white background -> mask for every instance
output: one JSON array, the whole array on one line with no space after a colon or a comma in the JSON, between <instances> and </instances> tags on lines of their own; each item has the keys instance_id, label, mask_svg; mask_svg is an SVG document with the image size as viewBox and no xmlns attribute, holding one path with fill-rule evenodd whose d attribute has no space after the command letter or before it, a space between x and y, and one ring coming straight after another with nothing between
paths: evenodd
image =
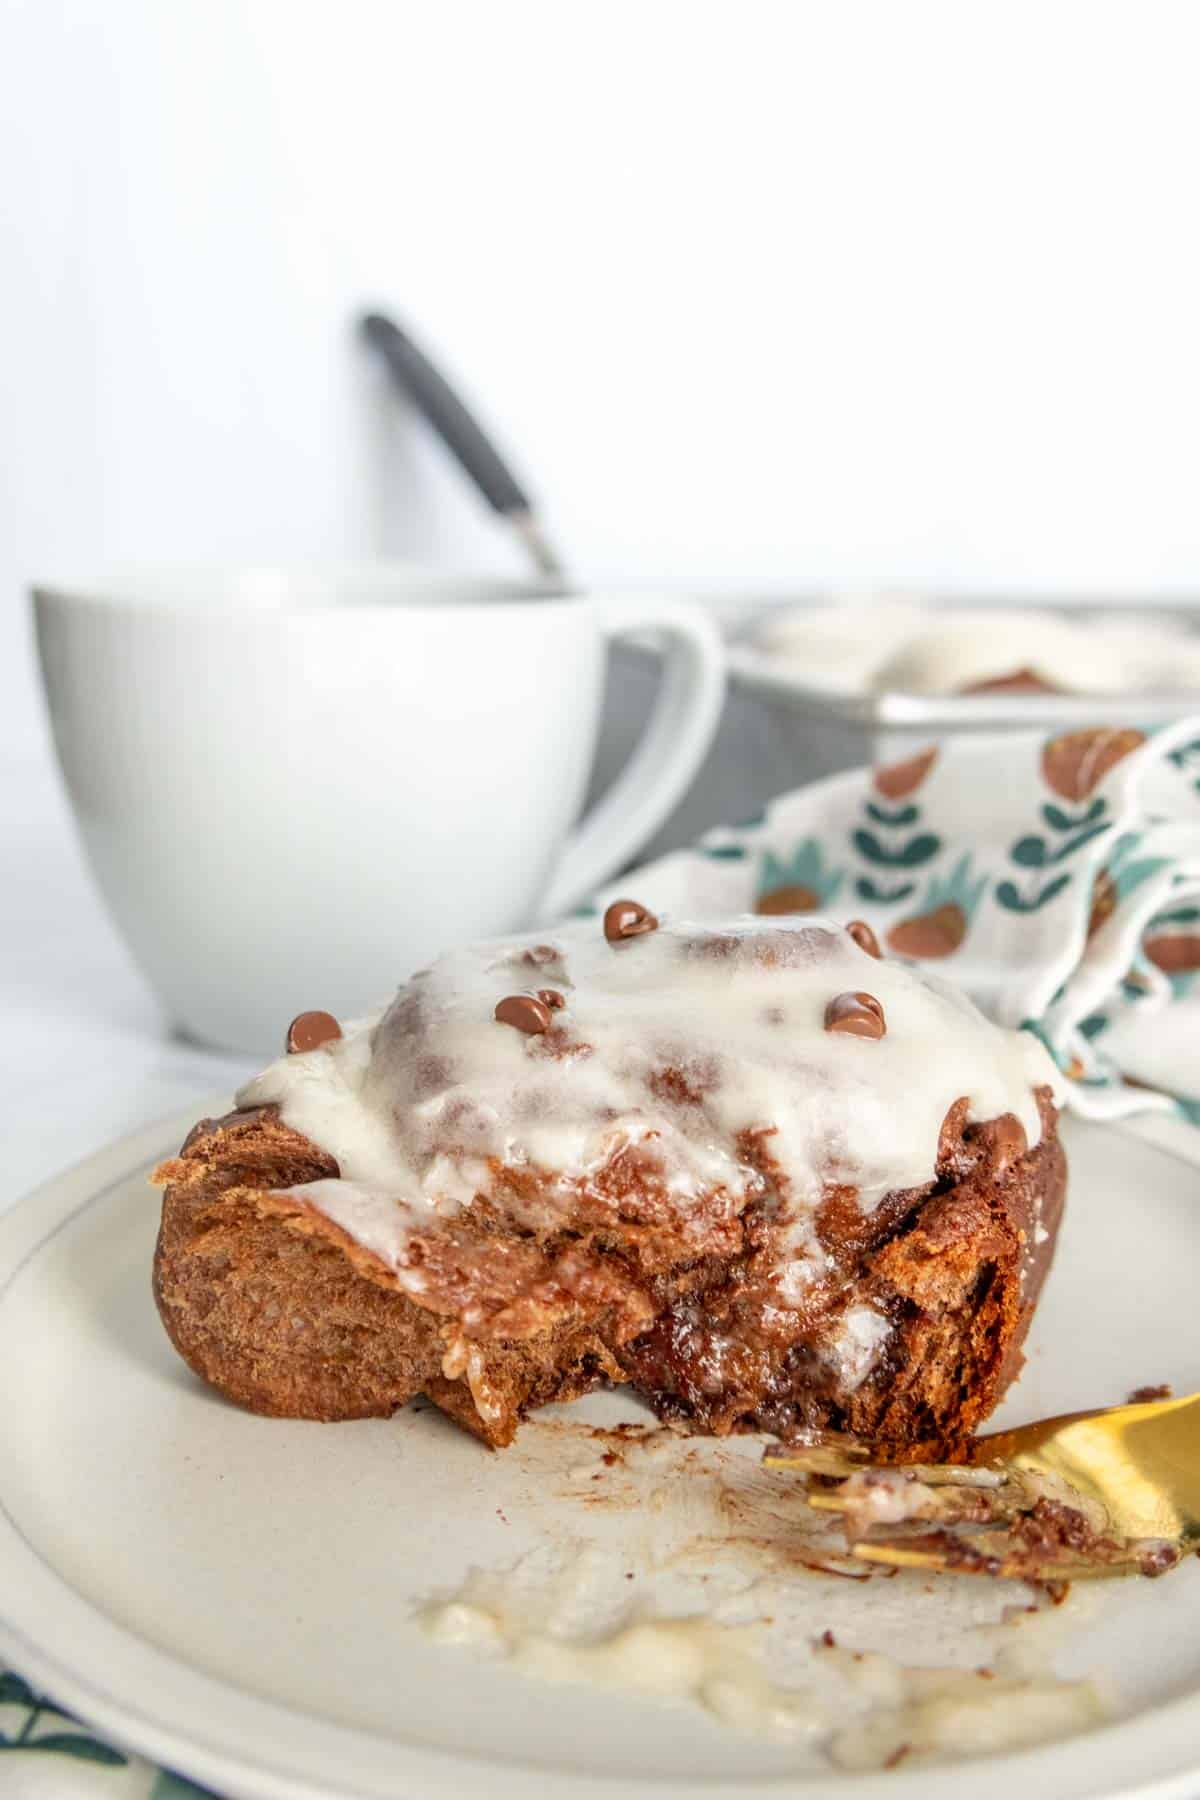
<instances>
[{"instance_id":1,"label":"white background","mask_svg":"<svg viewBox=\"0 0 1200 1800\"><path fill-rule=\"evenodd\" d=\"M19 1104L74 1083L61 1132L36 1150L29 1172L208 1083L199 1061L155 1038L155 1010L91 901L47 763L20 591L30 576L114 560L326 557L390 552L510 570L519 559L412 417L387 395L350 329L364 301L391 305L463 385L532 485L577 574L604 582L913 583L1152 588L1200 586L1196 56L1200 12L1183 3L700 0L0 0L0 769L11 797L2 910L7 1091Z\"/></svg>"},{"instance_id":2,"label":"white background","mask_svg":"<svg viewBox=\"0 0 1200 1800\"><path fill-rule=\"evenodd\" d=\"M1197 184L1199 11L1185 2L817 4L796 0L247 0L5 0L0 8L3 391L0 395L0 597L10 649L21 583L33 573L110 559L309 556L400 551L506 567L513 555L413 420L385 409L349 325L364 300L392 305L460 379L528 477L578 572L601 579L930 580L1154 586L1200 580ZM32 704L5 694L6 730L29 729Z\"/></svg>"}]
</instances>

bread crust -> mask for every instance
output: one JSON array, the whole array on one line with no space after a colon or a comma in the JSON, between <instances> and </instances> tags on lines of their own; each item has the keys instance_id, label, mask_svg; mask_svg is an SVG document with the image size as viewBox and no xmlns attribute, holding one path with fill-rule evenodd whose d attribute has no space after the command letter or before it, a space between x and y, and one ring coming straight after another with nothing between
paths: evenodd
<instances>
[{"instance_id":1,"label":"bread crust","mask_svg":"<svg viewBox=\"0 0 1200 1800\"><path fill-rule=\"evenodd\" d=\"M154 1179L165 1189L153 1276L156 1302L171 1342L196 1374L236 1404L266 1415L324 1420L385 1416L421 1392L489 1445L506 1445L526 1412L609 1383L633 1382L661 1412L699 1430L830 1428L860 1432L898 1448L948 1446L987 1416L1021 1366L1023 1341L1050 1263L1065 1193L1066 1170L1049 1096L1043 1096L1044 1136L1035 1150L1014 1156L1011 1129L965 1124L965 1102L946 1119L937 1180L926 1189L891 1196L865 1216L831 1193L821 1232L838 1275L837 1305L867 1304L888 1320L888 1343L876 1367L851 1390L833 1378L815 1348L828 1321L798 1314L783 1337L760 1330L751 1297L766 1294L773 1227L749 1207L719 1248L701 1256L660 1229L595 1227L514 1243L511 1227L478 1202L455 1222L460 1245L484 1265L499 1243L530 1271L514 1305L491 1304L491 1326L468 1332L441 1299L404 1292L392 1271L313 1207L282 1190L337 1176L335 1160L282 1122L273 1106L202 1121ZM680 1346L699 1332L733 1334L736 1349L719 1379L697 1379L704 1362Z\"/></svg>"}]
</instances>

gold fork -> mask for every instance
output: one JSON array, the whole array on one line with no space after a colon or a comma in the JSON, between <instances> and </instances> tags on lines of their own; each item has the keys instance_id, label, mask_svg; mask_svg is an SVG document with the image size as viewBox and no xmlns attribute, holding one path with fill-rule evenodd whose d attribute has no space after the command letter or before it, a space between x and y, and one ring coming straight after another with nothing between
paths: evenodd
<instances>
[{"instance_id":1,"label":"gold fork","mask_svg":"<svg viewBox=\"0 0 1200 1800\"><path fill-rule=\"evenodd\" d=\"M852 1556L867 1562L1057 1581L1090 1576L1164 1572L1200 1545L1200 1393L1064 1415L974 1440L964 1464L871 1466L871 1446L831 1437L810 1446L771 1449L765 1464L835 1479L836 1484L810 1488L807 1502L817 1510L842 1513ZM879 1528L902 1521L898 1532Z\"/></svg>"}]
</instances>

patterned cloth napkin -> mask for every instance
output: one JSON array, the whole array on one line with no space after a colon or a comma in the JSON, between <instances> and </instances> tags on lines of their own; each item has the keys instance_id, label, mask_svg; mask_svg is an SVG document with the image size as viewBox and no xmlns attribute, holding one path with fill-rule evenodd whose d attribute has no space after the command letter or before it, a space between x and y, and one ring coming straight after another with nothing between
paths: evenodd
<instances>
[{"instance_id":1,"label":"patterned cloth napkin","mask_svg":"<svg viewBox=\"0 0 1200 1800\"><path fill-rule=\"evenodd\" d=\"M1135 727L1105 726L1046 737L1038 733L961 737L889 766L841 774L779 797L758 817L708 833L693 850L675 852L620 879L598 903L627 892L658 911L688 916L819 911L868 921L886 951L955 981L999 1022L1036 1031L1068 1080L1068 1105L1093 1119L1155 1109L1177 1110L1200 1125L1200 717L1195 716L1149 736Z\"/></svg>"},{"instance_id":2,"label":"patterned cloth napkin","mask_svg":"<svg viewBox=\"0 0 1200 1800\"><path fill-rule=\"evenodd\" d=\"M17 1672L0 1668L0 1791L6 1800L214 1800L207 1791L183 1778L115 1749L33 1690Z\"/></svg>"},{"instance_id":3,"label":"patterned cloth napkin","mask_svg":"<svg viewBox=\"0 0 1200 1800\"><path fill-rule=\"evenodd\" d=\"M695 849L671 854L634 872L599 898L595 911L623 892L678 916L820 911L870 922L888 952L957 981L998 1021L1038 1032L1067 1079L1069 1105L1093 1118L1113 1118L1144 1109L1175 1110L1200 1123L1200 723L1200 716L1148 736L1134 727L1108 726L1053 736L972 737L924 750L899 764L841 775L779 797L757 818L708 833ZM178 1800L204 1790L110 1748L32 1693L20 1676L0 1671L0 1789L14 1800Z\"/></svg>"}]
</instances>

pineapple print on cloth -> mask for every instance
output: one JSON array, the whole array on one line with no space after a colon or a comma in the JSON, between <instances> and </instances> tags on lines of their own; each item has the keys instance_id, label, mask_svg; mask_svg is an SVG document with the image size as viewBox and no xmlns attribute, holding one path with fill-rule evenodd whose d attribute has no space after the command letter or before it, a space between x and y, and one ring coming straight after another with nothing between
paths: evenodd
<instances>
[{"instance_id":1,"label":"pineapple print on cloth","mask_svg":"<svg viewBox=\"0 0 1200 1800\"><path fill-rule=\"evenodd\" d=\"M1070 1084L1070 1104L1091 1117L1109 1117L1152 1108L1179 1110L1200 1125L1200 718L1150 734L1120 722L1067 733L970 736L931 746L897 764L845 773L781 796L753 821L708 833L695 850L675 853L624 877L598 901L629 891L658 911L701 918L730 912L817 913L869 922L886 952L947 976L1001 1023L1033 1030L1045 1041Z\"/></svg>"}]
</instances>

